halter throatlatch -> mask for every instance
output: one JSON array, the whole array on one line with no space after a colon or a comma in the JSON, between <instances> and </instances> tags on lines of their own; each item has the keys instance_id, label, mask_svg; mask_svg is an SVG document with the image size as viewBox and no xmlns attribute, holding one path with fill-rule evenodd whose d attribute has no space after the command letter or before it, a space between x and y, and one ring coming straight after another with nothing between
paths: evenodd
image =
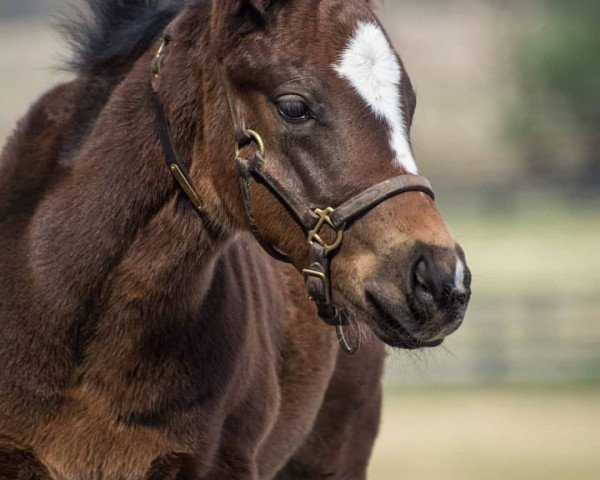
<instances>
[{"instance_id":1,"label":"halter throatlatch","mask_svg":"<svg viewBox=\"0 0 600 480\"><path fill-rule=\"evenodd\" d=\"M316 305L319 317L327 324L335 327L341 347L346 353L353 354L360 348L359 336L352 345L346 337L344 328L348 323L333 302L331 266L332 255L342 247L345 230L355 221L386 200L407 192L421 192L436 199L430 183L425 177L407 174L394 177L365 190L336 207L311 208L293 192L289 192L265 169L266 149L263 139L256 131L247 128L239 121L226 84L222 78L235 129L235 154L243 204L250 230L264 249L277 260L291 263L290 258L275 248L262 234L252 210L251 179L267 188L286 208L305 233L309 247L308 264L303 270L308 296ZM174 146L165 114L158 96L158 90L164 50L170 39L166 35L152 64L152 81L157 132L164 152L167 166L182 190L192 203L206 227L214 231L215 225L210 219L210 215L205 211L186 167L180 160ZM251 142L257 146L257 150L249 160L240 155L240 146ZM323 233L325 227L335 234L332 243L325 241Z\"/></svg>"}]
</instances>

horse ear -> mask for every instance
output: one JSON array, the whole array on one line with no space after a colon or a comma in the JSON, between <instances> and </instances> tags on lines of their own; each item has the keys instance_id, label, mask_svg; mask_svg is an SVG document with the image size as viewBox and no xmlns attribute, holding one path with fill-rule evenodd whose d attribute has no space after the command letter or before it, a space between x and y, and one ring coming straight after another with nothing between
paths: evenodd
<instances>
[{"instance_id":1,"label":"horse ear","mask_svg":"<svg viewBox=\"0 0 600 480\"><path fill-rule=\"evenodd\" d=\"M263 28L268 19L269 8L275 3L274 0L219 0L213 2L211 17L211 26L212 36L215 41L214 45L216 49L222 52L229 50L236 44L239 37L250 31L260 28Z\"/></svg>"}]
</instances>

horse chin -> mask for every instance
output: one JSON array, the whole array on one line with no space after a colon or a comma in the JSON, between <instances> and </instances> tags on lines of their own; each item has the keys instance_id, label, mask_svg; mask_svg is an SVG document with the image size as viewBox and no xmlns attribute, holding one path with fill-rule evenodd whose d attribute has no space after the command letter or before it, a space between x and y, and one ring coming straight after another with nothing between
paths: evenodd
<instances>
[{"instance_id":1,"label":"horse chin","mask_svg":"<svg viewBox=\"0 0 600 480\"><path fill-rule=\"evenodd\" d=\"M383 342L392 347L402 349L413 350L438 347L444 342L444 338L438 338L430 340L420 339L407 331L398 323L396 319L383 315L377 315L377 319L373 318L371 327L375 335Z\"/></svg>"},{"instance_id":2,"label":"horse chin","mask_svg":"<svg viewBox=\"0 0 600 480\"><path fill-rule=\"evenodd\" d=\"M355 304L351 307L343 309L344 312L354 312L350 317L364 319L365 324L369 327L377 338L390 347L407 350L414 350L439 347L444 341L445 337L438 336L432 339L417 338L417 336L408 332L402 325L402 323L412 323L416 321L409 312L405 312L405 322L400 322L396 316L392 316L378 309L367 308Z\"/></svg>"},{"instance_id":3,"label":"horse chin","mask_svg":"<svg viewBox=\"0 0 600 480\"><path fill-rule=\"evenodd\" d=\"M367 289L366 297L371 315L368 316L371 327L377 337L390 346L405 349L417 349L437 347L443 343L446 337L455 332L460 326L464 317L464 312L454 309L451 313L437 312L424 314L422 309L416 308L409 302L390 302L388 298L380 292Z\"/></svg>"},{"instance_id":4,"label":"horse chin","mask_svg":"<svg viewBox=\"0 0 600 480\"><path fill-rule=\"evenodd\" d=\"M440 339L428 341L419 340L404 332L395 331L384 329L378 327L373 329L375 335L383 342L389 346L400 349L409 350L414 350L439 347L444 341L444 339Z\"/></svg>"}]
</instances>

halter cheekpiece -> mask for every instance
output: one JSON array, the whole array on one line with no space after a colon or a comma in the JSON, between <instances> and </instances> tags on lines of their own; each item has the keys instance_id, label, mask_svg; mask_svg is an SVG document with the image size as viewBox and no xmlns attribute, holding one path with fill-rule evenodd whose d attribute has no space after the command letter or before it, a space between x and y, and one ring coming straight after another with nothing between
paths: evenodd
<instances>
[{"instance_id":1,"label":"halter cheekpiece","mask_svg":"<svg viewBox=\"0 0 600 480\"><path fill-rule=\"evenodd\" d=\"M407 192L421 192L435 199L431 184L425 177L406 174L394 177L368 188L335 208L328 206L312 209L293 192L289 192L265 170L266 147L259 133L244 126L238 120L227 86L223 84L235 128L235 154L244 208L250 229L262 247L275 259L291 263L287 256L272 246L262 234L253 213L250 184L252 180L262 184L282 203L306 235L309 248L308 265L302 272L305 279L308 296L316 305L319 317L327 324L335 327L342 350L353 355L360 347L359 336L352 345L348 340L344 331L347 321L334 304L332 296L331 265L332 255L342 247L345 230L355 221L386 200ZM158 96L160 74L164 59L164 49L171 39L166 35L152 63L152 81L156 128L168 169L192 204L207 228L215 229L197 193L187 168L179 158L170 133L169 124ZM240 146L255 143L257 150L249 161L240 155ZM326 227L334 233L332 242L328 243L324 238L323 232Z\"/></svg>"}]
</instances>

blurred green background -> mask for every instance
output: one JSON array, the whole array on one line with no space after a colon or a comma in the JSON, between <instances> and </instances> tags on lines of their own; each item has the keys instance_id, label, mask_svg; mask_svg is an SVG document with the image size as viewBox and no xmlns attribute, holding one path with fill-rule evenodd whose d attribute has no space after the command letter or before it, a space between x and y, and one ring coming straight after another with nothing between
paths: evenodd
<instances>
[{"instance_id":1,"label":"blurred green background","mask_svg":"<svg viewBox=\"0 0 600 480\"><path fill-rule=\"evenodd\" d=\"M430 480L543 479L600 480L600 2L596 0L534 0L520 1L466 0L388 0L378 11L416 86L419 104L413 129L413 141L420 168L435 184L441 209L466 252L474 275L472 306L462 329L437 350L414 353L390 351L381 437L375 451L371 479L382 480L413 478ZM68 2L59 0L0 0L0 144L37 95L68 76L57 68L67 55L65 46L48 26L49 18Z\"/></svg>"}]
</instances>

